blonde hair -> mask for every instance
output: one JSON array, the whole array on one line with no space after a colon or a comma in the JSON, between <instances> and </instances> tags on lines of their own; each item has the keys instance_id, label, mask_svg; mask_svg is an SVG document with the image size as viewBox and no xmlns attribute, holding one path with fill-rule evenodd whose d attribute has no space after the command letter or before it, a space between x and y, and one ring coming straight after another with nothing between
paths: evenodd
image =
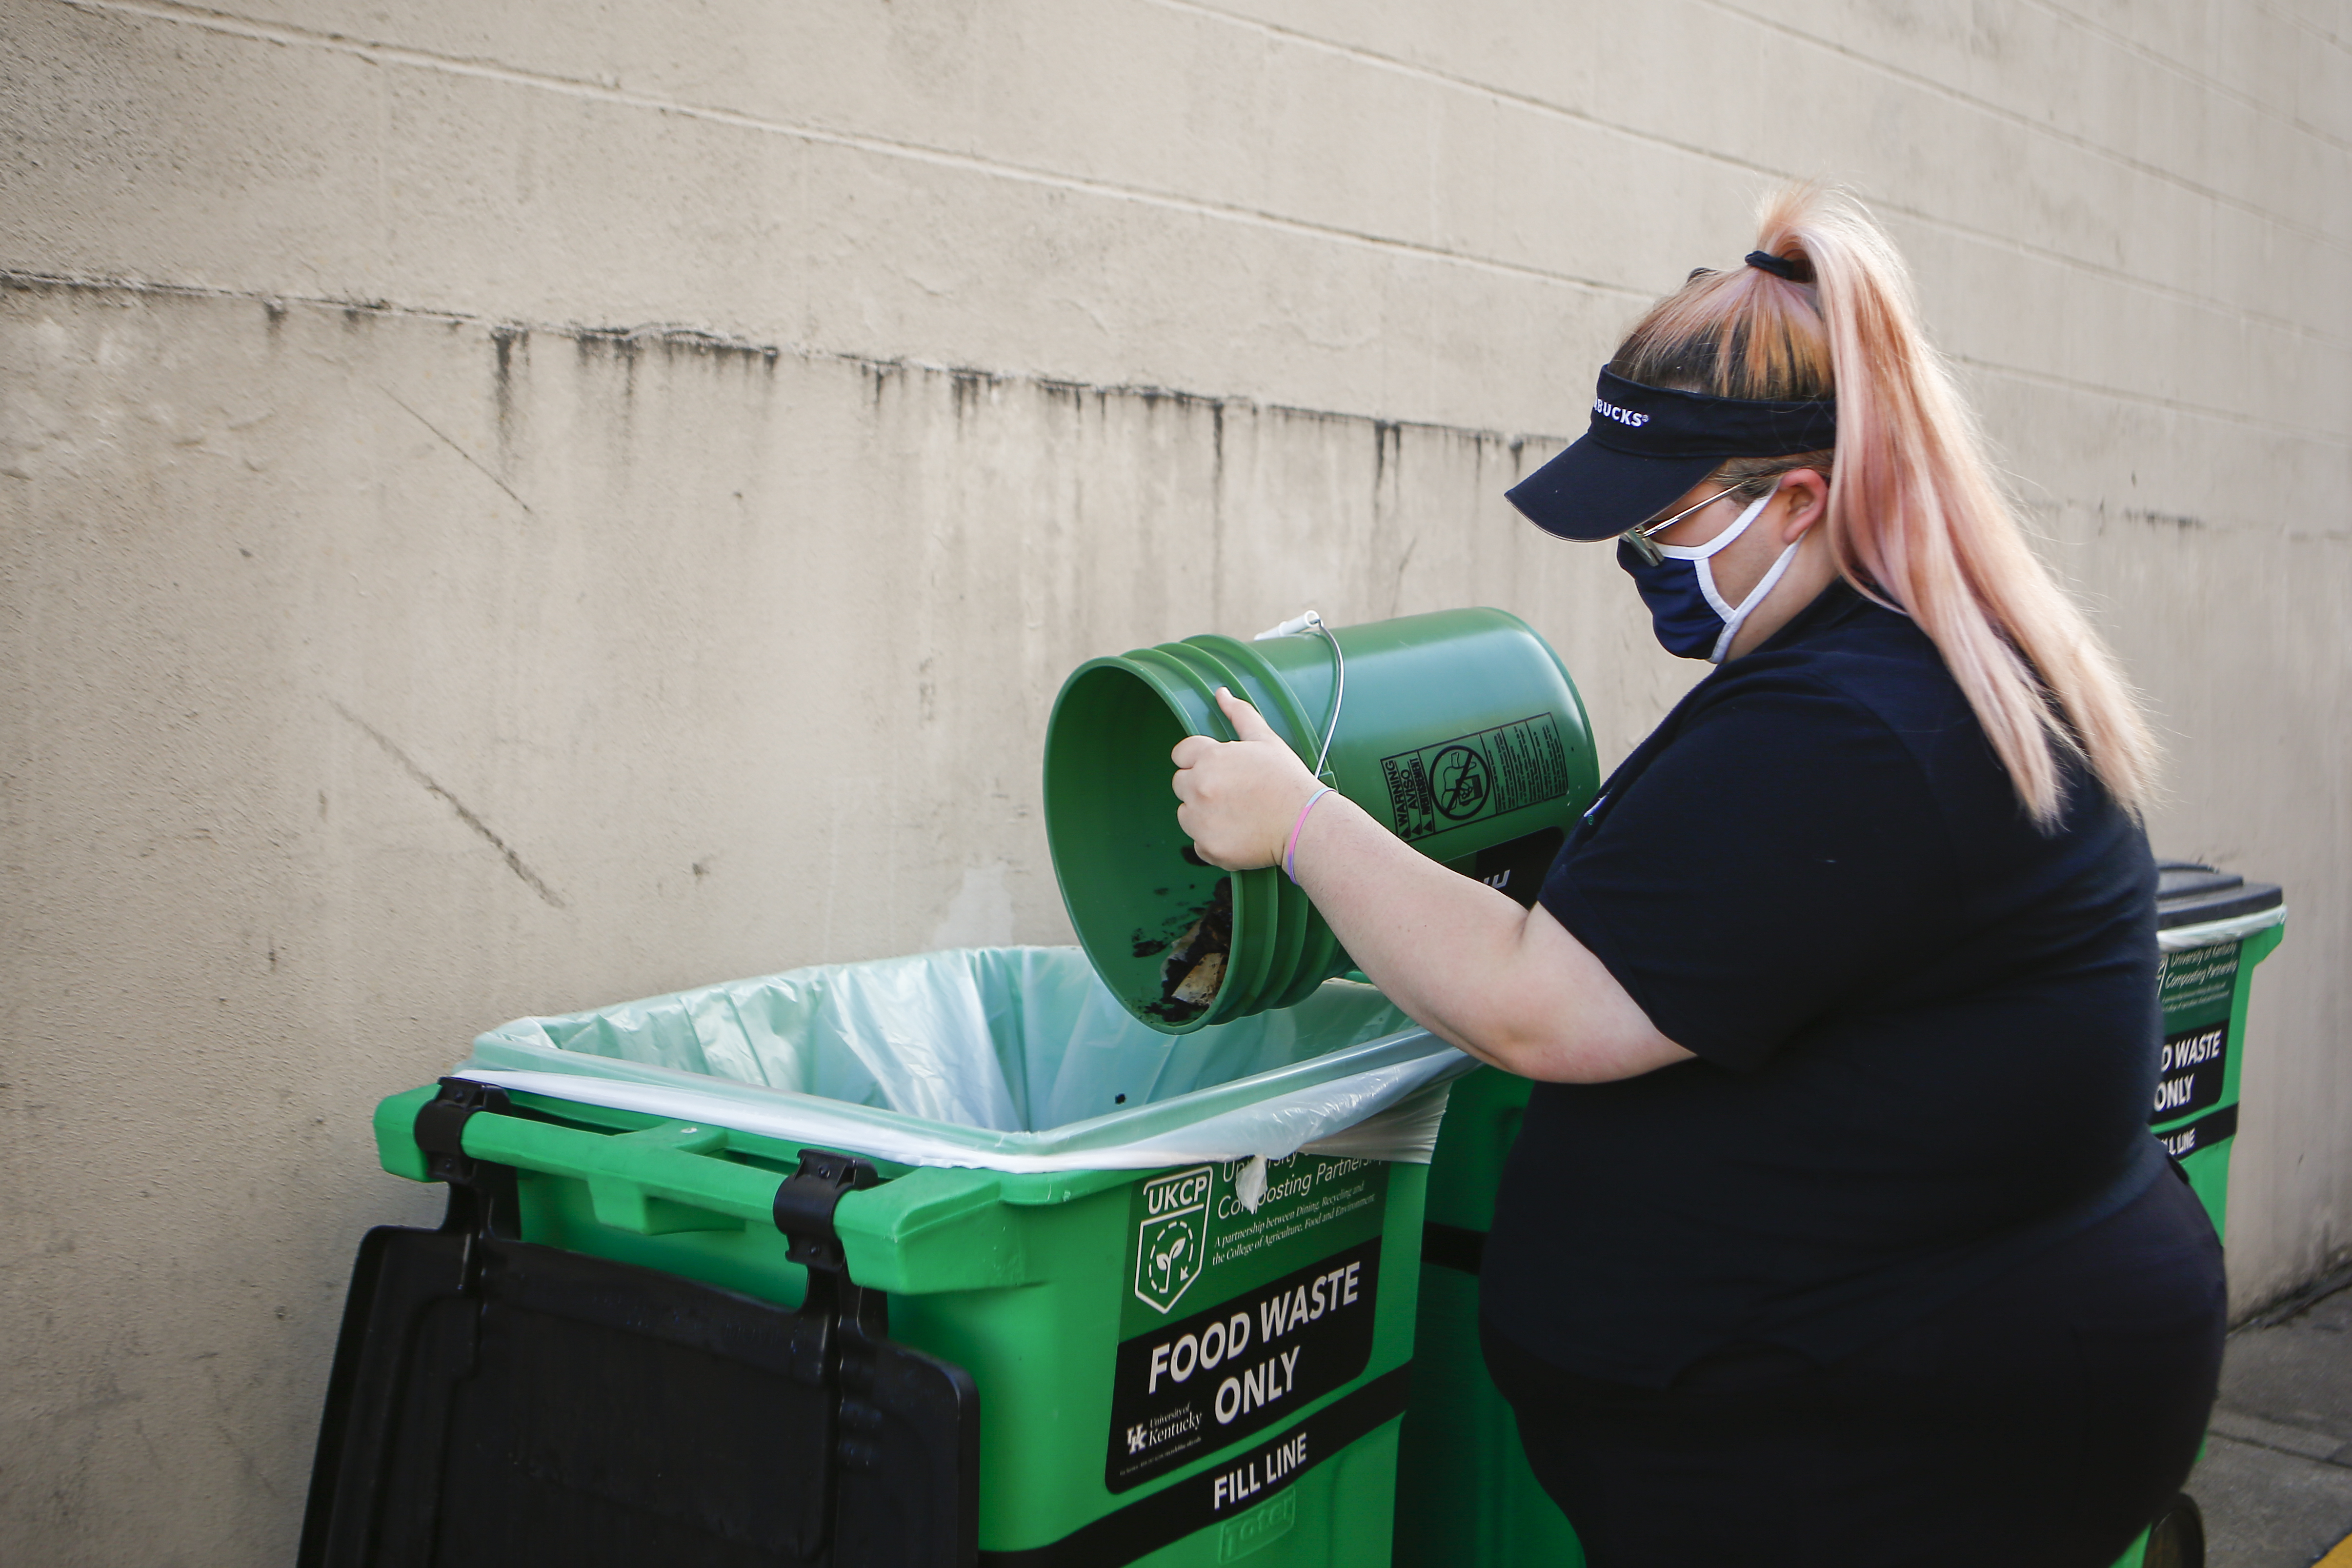
<instances>
[{"instance_id":1,"label":"blonde hair","mask_svg":"<svg viewBox=\"0 0 2352 1568\"><path fill-rule=\"evenodd\" d=\"M1727 462L1717 479L1758 495L1784 472L1810 467L1830 477L1825 533L1838 572L1861 593L1909 616L1936 644L2034 822L2050 831L2064 811L2061 754L2078 756L2118 804L2139 813L2153 792L2158 751L2130 689L2086 616L2032 550L1950 374L1920 331L1905 267L1888 237L1856 204L1810 186L1776 192L1762 204L1757 248L1790 264L1790 279L1746 264L1721 273L1702 269L1651 310L1621 347L1610 369L1633 382L1742 399L1838 399L1835 451Z\"/></svg>"}]
</instances>

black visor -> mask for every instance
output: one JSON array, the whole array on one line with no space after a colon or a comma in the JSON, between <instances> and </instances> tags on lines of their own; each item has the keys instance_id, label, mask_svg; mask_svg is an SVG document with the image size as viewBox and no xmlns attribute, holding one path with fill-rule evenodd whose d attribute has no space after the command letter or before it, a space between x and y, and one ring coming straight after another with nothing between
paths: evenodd
<instances>
[{"instance_id":1,"label":"black visor","mask_svg":"<svg viewBox=\"0 0 2352 1568\"><path fill-rule=\"evenodd\" d=\"M1601 374L1588 432L1507 493L1507 498L1534 524L1559 537L1587 542L1612 538L1654 517L1731 457L1782 457L1834 447L1834 400L1785 402L1732 399L1655 387L1627 381L1604 369Z\"/></svg>"}]
</instances>

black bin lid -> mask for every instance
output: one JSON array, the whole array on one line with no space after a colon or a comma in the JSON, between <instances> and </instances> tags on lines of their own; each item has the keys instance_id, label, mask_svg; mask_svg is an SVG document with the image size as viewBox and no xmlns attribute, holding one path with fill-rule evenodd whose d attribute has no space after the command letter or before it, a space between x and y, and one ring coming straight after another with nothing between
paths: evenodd
<instances>
[{"instance_id":1,"label":"black bin lid","mask_svg":"<svg viewBox=\"0 0 2352 1568\"><path fill-rule=\"evenodd\" d=\"M630 1265L481 1234L382 1227L362 1242L329 1391L298 1568L625 1568L688 1563L719 1568L971 1568L977 1556L977 1396L968 1373L860 1328Z\"/></svg>"},{"instance_id":2,"label":"black bin lid","mask_svg":"<svg viewBox=\"0 0 2352 1568\"><path fill-rule=\"evenodd\" d=\"M2159 860L2157 864L2159 879L2157 897L2158 930L2166 930L2230 919L2277 908L2283 903L2283 891L2277 885L2248 882L2242 877L2201 863L2180 860Z\"/></svg>"}]
</instances>

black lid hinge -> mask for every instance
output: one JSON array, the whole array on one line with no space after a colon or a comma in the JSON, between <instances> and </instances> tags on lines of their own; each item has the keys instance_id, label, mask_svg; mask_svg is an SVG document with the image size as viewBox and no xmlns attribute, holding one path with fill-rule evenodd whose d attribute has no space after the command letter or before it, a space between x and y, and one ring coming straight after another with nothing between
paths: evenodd
<instances>
[{"instance_id":1,"label":"black lid hinge","mask_svg":"<svg viewBox=\"0 0 2352 1568\"><path fill-rule=\"evenodd\" d=\"M521 1233L517 1176L512 1167L473 1158L463 1148L463 1132L467 1121L478 1113L512 1114L513 1107L506 1089L461 1078L445 1077L439 1080L439 1094L418 1110L412 1133L425 1159L427 1177L449 1184L449 1207L441 1229L519 1238Z\"/></svg>"},{"instance_id":2,"label":"black lid hinge","mask_svg":"<svg viewBox=\"0 0 2352 1568\"><path fill-rule=\"evenodd\" d=\"M781 1183L772 1206L776 1226L790 1241L786 1258L807 1268L807 1290L792 1339L794 1376L806 1384L836 1384L840 1379L843 1329L851 1338L881 1337L888 1332L886 1293L858 1286L851 1279L833 1215L844 1194L880 1185L882 1178L870 1162L832 1151L803 1148L799 1171Z\"/></svg>"},{"instance_id":3,"label":"black lid hinge","mask_svg":"<svg viewBox=\"0 0 2352 1568\"><path fill-rule=\"evenodd\" d=\"M772 1205L774 1224L789 1238L788 1260L814 1270L846 1277L845 1258L833 1220L843 1194L877 1187L882 1179L870 1162L830 1151L803 1148L799 1170L779 1185Z\"/></svg>"}]
</instances>

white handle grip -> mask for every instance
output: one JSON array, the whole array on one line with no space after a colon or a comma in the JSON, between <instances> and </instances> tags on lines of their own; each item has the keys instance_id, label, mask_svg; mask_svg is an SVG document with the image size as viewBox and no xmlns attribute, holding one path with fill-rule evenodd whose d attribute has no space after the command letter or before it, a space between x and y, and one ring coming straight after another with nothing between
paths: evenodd
<instances>
[{"instance_id":1,"label":"white handle grip","mask_svg":"<svg viewBox=\"0 0 2352 1568\"><path fill-rule=\"evenodd\" d=\"M1252 640L1268 640L1274 638L1298 635L1320 624L1320 616L1316 611L1308 610L1273 627L1256 634Z\"/></svg>"}]
</instances>

